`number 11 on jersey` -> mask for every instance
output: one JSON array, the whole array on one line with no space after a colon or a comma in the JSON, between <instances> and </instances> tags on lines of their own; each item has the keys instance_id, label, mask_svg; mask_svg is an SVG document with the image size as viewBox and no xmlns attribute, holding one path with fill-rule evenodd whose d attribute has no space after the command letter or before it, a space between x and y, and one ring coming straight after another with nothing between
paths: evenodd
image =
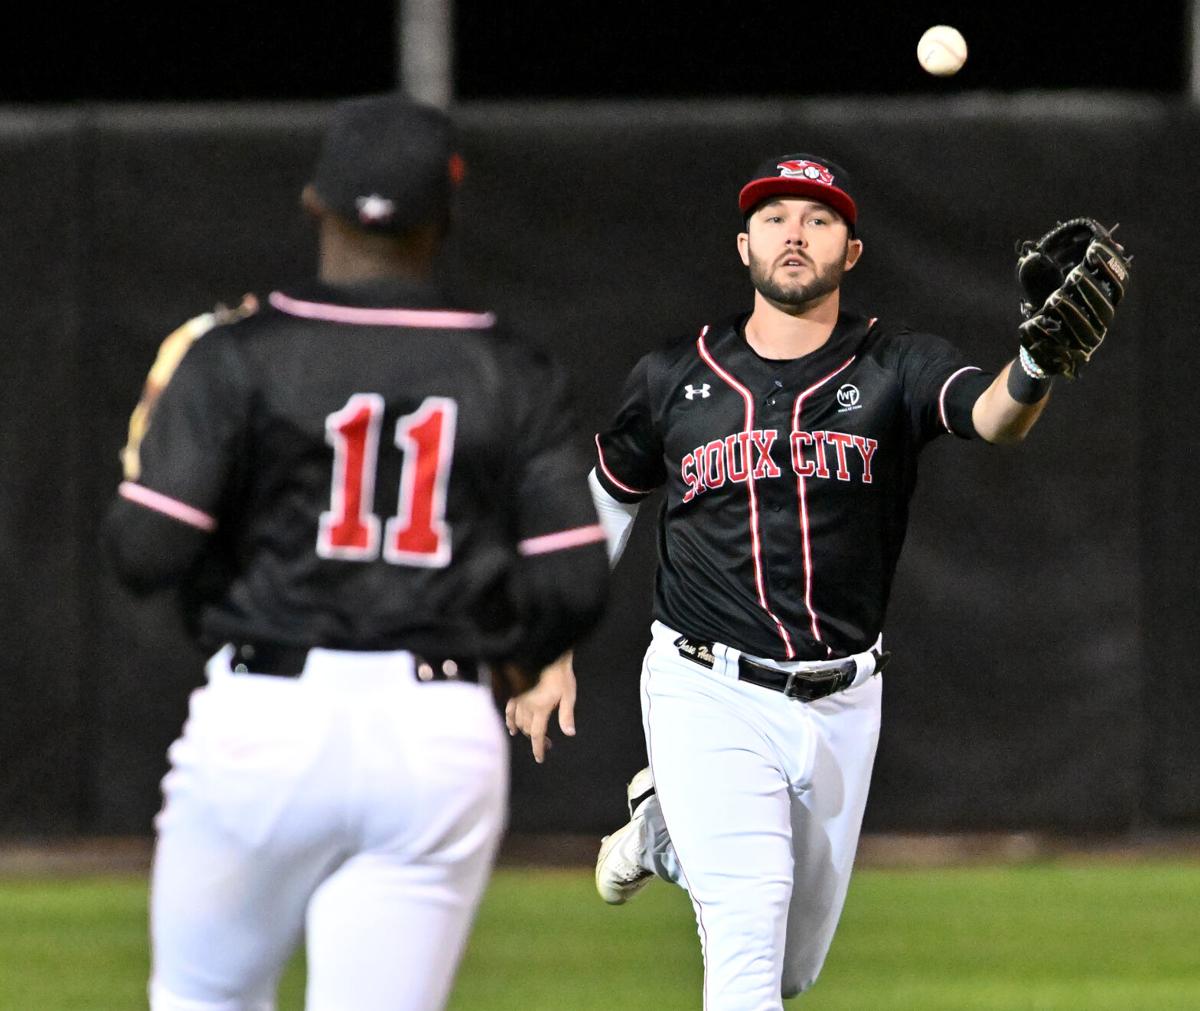
<instances>
[{"instance_id":1,"label":"number 11 on jersey","mask_svg":"<svg viewBox=\"0 0 1200 1011\"><path fill-rule=\"evenodd\" d=\"M382 556L387 563L442 568L451 558L450 530L445 520L446 495L453 454L457 406L453 399L428 396L416 411L398 418L393 442L404 453L396 511L383 528ZM381 521L373 512L384 402L379 394L361 393L352 395L344 407L325 418L326 441L334 448L330 510L321 514L316 549L319 557L353 561L371 561L380 556Z\"/></svg>"}]
</instances>

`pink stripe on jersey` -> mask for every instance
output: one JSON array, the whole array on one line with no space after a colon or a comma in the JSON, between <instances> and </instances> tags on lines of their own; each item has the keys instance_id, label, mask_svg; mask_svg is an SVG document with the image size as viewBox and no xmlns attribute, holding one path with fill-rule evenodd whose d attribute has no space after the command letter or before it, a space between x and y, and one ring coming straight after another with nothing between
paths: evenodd
<instances>
[{"instance_id":1,"label":"pink stripe on jersey","mask_svg":"<svg viewBox=\"0 0 1200 1011\"><path fill-rule=\"evenodd\" d=\"M596 444L599 464L606 478L614 485L620 489L630 494L643 495L648 495L651 491L638 489L629 486L617 479L608 467L605 461L598 433L594 440Z\"/></svg>"},{"instance_id":2,"label":"pink stripe on jersey","mask_svg":"<svg viewBox=\"0 0 1200 1011\"><path fill-rule=\"evenodd\" d=\"M217 523L215 518L208 514L187 504L130 481L123 481L118 488L118 494L127 500L146 507L206 532L215 530Z\"/></svg>"},{"instance_id":3,"label":"pink stripe on jersey","mask_svg":"<svg viewBox=\"0 0 1200 1011\"><path fill-rule=\"evenodd\" d=\"M279 310L293 316L357 325L377 325L419 328L456 329L487 329L497 322L494 313L477 313L449 310L423 310L400 308L368 308L302 301L276 291L269 294L269 303Z\"/></svg>"},{"instance_id":4,"label":"pink stripe on jersey","mask_svg":"<svg viewBox=\"0 0 1200 1011\"><path fill-rule=\"evenodd\" d=\"M812 601L813 568L810 533L806 496L806 483L803 475L798 473L797 483L803 550L805 581L804 603L810 617L810 628L816 641L822 642L818 619ZM803 403L811 394L841 373L856 359L852 356L832 373L799 394L794 405L792 424L792 432L800 430L799 424Z\"/></svg>"},{"instance_id":5,"label":"pink stripe on jersey","mask_svg":"<svg viewBox=\"0 0 1200 1011\"><path fill-rule=\"evenodd\" d=\"M955 434L950 426L946 415L945 406L945 399L946 393L950 385L956 378L965 373L971 371L981 371L980 367L968 366L960 369L955 372L946 380L941 389L938 400L940 420L948 433Z\"/></svg>"},{"instance_id":6,"label":"pink stripe on jersey","mask_svg":"<svg viewBox=\"0 0 1200 1011\"><path fill-rule=\"evenodd\" d=\"M526 556L548 553L593 543L605 541L604 528L598 524L586 526L521 540L518 544L519 553Z\"/></svg>"},{"instance_id":7,"label":"pink stripe on jersey","mask_svg":"<svg viewBox=\"0 0 1200 1011\"><path fill-rule=\"evenodd\" d=\"M760 605L774 623L786 649L788 659L794 658L796 654L789 635L784 625L770 608L765 591L761 553L758 509L754 475L751 468L745 483L748 491L750 510L750 527L757 594ZM717 363L708 350L704 339L709 329L706 325L702 330L696 342L701 359L728 385L741 395L745 404L745 432L750 433L754 428L754 398L750 391Z\"/></svg>"}]
</instances>

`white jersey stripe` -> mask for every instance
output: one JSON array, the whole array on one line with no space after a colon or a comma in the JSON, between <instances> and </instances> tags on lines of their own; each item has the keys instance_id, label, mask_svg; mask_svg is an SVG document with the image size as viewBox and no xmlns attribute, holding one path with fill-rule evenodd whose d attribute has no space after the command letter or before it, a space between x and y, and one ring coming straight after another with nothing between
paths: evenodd
<instances>
[{"instance_id":1,"label":"white jersey stripe","mask_svg":"<svg viewBox=\"0 0 1200 1011\"><path fill-rule=\"evenodd\" d=\"M945 397L948 389L952 382L961 375L967 372L974 371L981 371L980 367L966 366L953 373L944 383L939 394L939 413L940 419L947 432L951 434L955 434L949 424L945 409Z\"/></svg>"},{"instance_id":2,"label":"white jersey stripe","mask_svg":"<svg viewBox=\"0 0 1200 1011\"><path fill-rule=\"evenodd\" d=\"M759 518L754 475L751 467L745 482L748 491L750 510L750 528L757 594L760 605L774 623L786 649L787 658L792 660L796 655L789 633L783 624L770 608L765 591L759 529ZM750 433L754 428L754 399L750 391L717 363L708 351L704 338L709 329L706 325L696 342L702 360L728 385L741 395L745 403L745 432Z\"/></svg>"},{"instance_id":3,"label":"white jersey stripe","mask_svg":"<svg viewBox=\"0 0 1200 1011\"><path fill-rule=\"evenodd\" d=\"M397 326L415 328L458 329L487 329L495 324L496 318L492 312L478 313L450 310L422 310L399 308L376 308L347 306L298 300L277 291L270 293L268 301L277 309L292 316L356 325L383 326Z\"/></svg>"},{"instance_id":4,"label":"white jersey stripe","mask_svg":"<svg viewBox=\"0 0 1200 1011\"><path fill-rule=\"evenodd\" d=\"M206 532L216 530L217 522L215 518L194 507L131 481L123 481L118 488L118 493L121 497Z\"/></svg>"},{"instance_id":5,"label":"white jersey stripe","mask_svg":"<svg viewBox=\"0 0 1200 1011\"><path fill-rule=\"evenodd\" d=\"M525 539L519 542L517 546L520 554L528 556L552 552L607 540L604 529L599 523Z\"/></svg>"},{"instance_id":6,"label":"white jersey stripe","mask_svg":"<svg viewBox=\"0 0 1200 1011\"><path fill-rule=\"evenodd\" d=\"M810 626L814 639L818 642L823 642L818 620L812 601L813 566L806 496L806 484L804 475L797 473L797 482L802 539L805 583L804 602L810 618ZM814 392L834 378L851 365L856 356L852 356L832 373L799 394L794 405L792 424L792 432L800 430L799 421L804 401Z\"/></svg>"}]
</instances>

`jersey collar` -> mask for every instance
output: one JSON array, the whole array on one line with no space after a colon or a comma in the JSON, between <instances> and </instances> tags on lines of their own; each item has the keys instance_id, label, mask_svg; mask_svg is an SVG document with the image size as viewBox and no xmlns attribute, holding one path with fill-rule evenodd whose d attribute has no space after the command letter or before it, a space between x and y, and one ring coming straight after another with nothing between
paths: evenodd
<instances>
[{"instance_id":1,"label":"jersey collar","mask_svg":"<svg viewBox=\"0 0 1200 1011\"><path fill-rule=\"evenodd\" d=\"M333 285L314 280L288 285L282 289L285 295L297 300L340 306L368 308L446 309L461 307L452 304L440 286L431 282L419 282L400 279L380 279L353 285Z\"/></svg>"},{"instance_id":2,"label":"jersey collar","mask_svg":"<svg viewBox=\"0 0 1200 1011\"><path fill-rule=\"evenodd\" d=\"M764 370L779 371L818 369L833 361L841 362L852 356L859 354L875 321L852 310L842 308L830 337L819 349L795 359L773 360L764 358L754 351L745 337L745 326L751 312L744 312L728 318L713 328L713 346L723 351L742 350Z\"/></svg>"},{"instance_id":3,"label":"jersey collar","mask_svg":"<svg viewBox=\"0 0 1200 1011\"><path fill-rule=\"evenodd\" d=\"M492 312L478 312L448 307L445 299L433 287L389 281L353 286L332 286L315 282L294 287L287 291L271 291L267 300L274 309L292 316L330 323L365 326L387 326L444 330L493 330L497 319Z\"/></svg>"}]
</instances>

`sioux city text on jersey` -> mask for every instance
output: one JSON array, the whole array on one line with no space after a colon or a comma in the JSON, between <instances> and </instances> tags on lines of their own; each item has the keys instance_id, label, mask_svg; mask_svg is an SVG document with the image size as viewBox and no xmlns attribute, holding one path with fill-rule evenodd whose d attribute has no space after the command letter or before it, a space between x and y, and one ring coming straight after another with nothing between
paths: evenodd
<instances>
[{"instance_id":1,"label":"sioux city text on jersey","mask_svg":"<svg viewBox=\"0 0 1200 1011\"><path fill-rule=\"evenodd\" d=\"M795 361L771 361L758 356L745 341L742 315L646 354L630 374L612 427L597 437L599 479L614 498L632 503L665 485L655 609L658 619L688 634L724 642L759 657L821 659L868 649L880 632L893 575L904 538L919 449L942 432L973 438L972 406L994 376L970 365L946 340L843 312L827 344Z\"/></svg>"}]
</instances>

